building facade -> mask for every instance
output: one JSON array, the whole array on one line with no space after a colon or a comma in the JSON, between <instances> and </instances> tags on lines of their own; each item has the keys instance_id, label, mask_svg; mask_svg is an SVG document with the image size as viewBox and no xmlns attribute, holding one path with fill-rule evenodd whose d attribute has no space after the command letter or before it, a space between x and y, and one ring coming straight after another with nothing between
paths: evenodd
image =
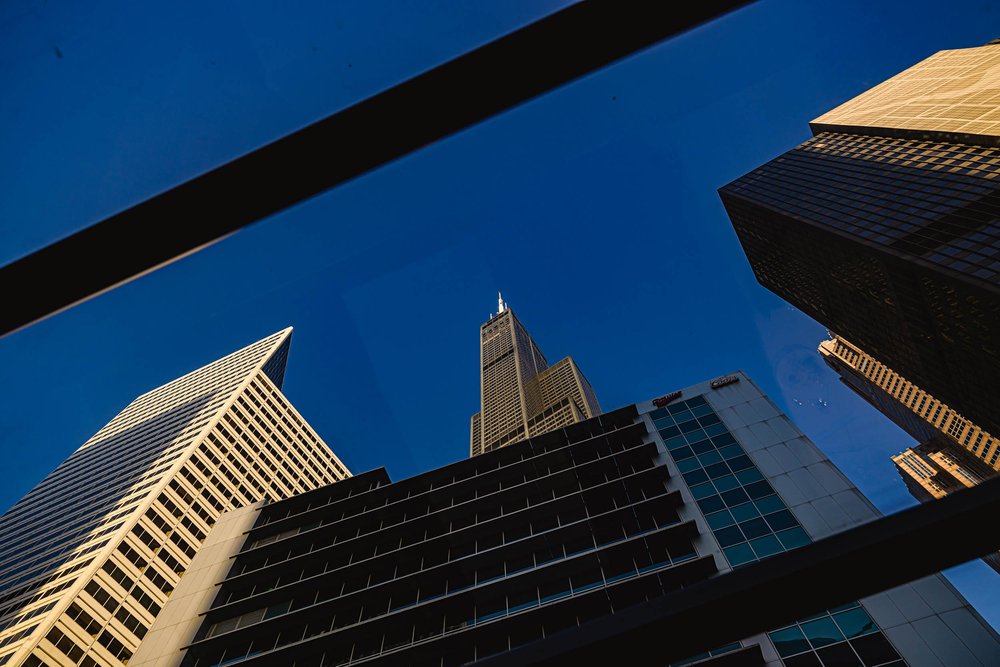
<instances>
[{"instance_id":1,"label":"building facade","mask_svg":"<svg viewBox=\"0 0 1000 667\"><path fill-rule=\"evenodd\" d=\"M834 335L831 339L820 343L819 352L829 366L836 371L844 383L920 443L917 447L908 449L892 458L897 470L911 494L921 502L941 498L954 491L968 488L997 475L1000 468L1000 448L990 434L842 337ZM1000 556L993 554L984 558L985 562L1000 572Z\"/></svg>"},{"instance_id":2,"label":"building facade","mask_svg":"<svg viewBox=\"0 0 1000 667\"><path fill-rule=\"evenodd\" d=\"M593 389L571 357L567 357L550 366L535 342L511 309L500 299L498 313L480 327L481 411L472 416L470 423L470 456L493 450L538 434L599 415L601 411Z\"/></svg>"},{"instance_id":3,"label":"building facade","mask_svg":"<svg viewBox=\"0 0 1000 667\"><path fill-rule=\"evenodd\" d=\"M942 51L811 122L813 138L720 189L721 198L758 280L761 284L993 433L1000 433L1000 387L995 380L1000 371L1000 134L1000 44L976 48Z\"/></svg>"},{"instance_id":4,"label":"building facade","mask_svg":"<svg viewBox=\"0 0 1000 667\"><path fill-rule=\"evenodd\" d=\"M824 360L840 377L844 383L920 443L939 442L942 447L963 450L976 460L967 463L976 470L978 478L986 478L1000 471L1000 442L981 427L967 419L950 407L855 345L835 334L832 339L820 343L819 351ZM956 452L955 457L967 458Z\"/></svg>"},{"instance_id":5,"label":"building facade","mask_svg":"<svg viewBox=\"0 0 1000 667\"><path fill-rule=\"evenodd\" d=\"M286 329L137 398L0 518L0 665L39 667L114 666L127 664L221 513L262 500L284 498L346 478L350 473L281 394L292 329Z\"/></svg>"},{"instance_id":6,"label":"building facade","mask_svg":"<svg viewBox=\"0 0 1000 667\"><path fill-rule=\"evenodd\" d=\"M876 510L807 438L740 372L576 423L393 484L381 468L291 499L235 511L191 566L200 576L184 580L131 663L132 667L259 665L456 665L479 661L534 642L543 644L563 629L603 618L687 584L799 546L879 516ZM1000 664L1000 639L941 575L929 577L680 662L717 665L844 665L933 667ZM655 655L632 654L620 647L629 664L663 665Z\"/></svg>"}]
</instances>

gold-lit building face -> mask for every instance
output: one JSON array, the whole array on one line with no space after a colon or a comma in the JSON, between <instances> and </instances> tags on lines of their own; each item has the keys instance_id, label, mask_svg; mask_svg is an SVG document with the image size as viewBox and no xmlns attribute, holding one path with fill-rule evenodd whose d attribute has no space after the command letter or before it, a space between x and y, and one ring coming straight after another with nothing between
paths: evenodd
<instances>
[{"instance_id":1,"label":"gold-lit building face","mask_svg":"<svg viewBox=\"0 0 1000 667\"><path fill-rule=\"evenodd\" d=\"M848 131L866 134L888 134L895 136L901 131L907 131L907 136L923 134L928 138L966 140L972 143L996 145L1000 139L1000 45L987 45L981 47L941 51L817 118L811 124L815 133Z\"/></svg>"},{"instance_id":2,"label":"gold-lit building face","mask_svg":"<svg viewBox=\"0 0 1000 667\"><path fill-rule=\"evenodd\" d=\"M941 401L844 338L835 335L832 339L821 343L818 350L828 365L836 371L847 385L919 442L936 441L960 448L978 461L970 465L984 468L980 476L1000 471L1000 441Z\"/></svg>"},{"instance_id":3,"label":"gold-lit building face","mask_svg":"<svg viewBox=\"0 0 1000 667\"><path fill-rule=\"evenodd\" d=\"M343 479L351 474L280 392L292 330L286 329L139 397L0 518L0 665L67 667L119 666L128 662L219 516L227 510L263 500L284 498Z\"/></svg>"},{"instance_id":4,"label":"gold-lit building face","mask_svg":"<svg viewBox=\"0 0 1000 667\"><path fill-rule=\"evenodd\" d=\"M596 416L601 410L591 386L570 356L550 366L535 342L510 308L500 301L500 311L480 327L481 411L472 416L470 426L470 455L474 456L544 432Z\"/></svg>"}]
</instances>

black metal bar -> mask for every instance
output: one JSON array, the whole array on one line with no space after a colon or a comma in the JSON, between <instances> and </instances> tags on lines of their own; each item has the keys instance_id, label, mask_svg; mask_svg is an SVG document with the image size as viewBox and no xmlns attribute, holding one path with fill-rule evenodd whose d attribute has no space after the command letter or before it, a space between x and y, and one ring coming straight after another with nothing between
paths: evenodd
<instances>
[{"instance_id":1,"label":"black metal bar","mask_svg":"<svg viewBox=\"0 0 1000 667\"><path fill-rule=\"evenodd\" d=\"M0 292L5 298L0 315L0 335L7 334L179 258L244 227L414 151L749 2L745 0L702 0L696 3L601 1L575 4L343 110L0 268Z\"/></svg>"},{"instance_id":2,"label":"black metal bar","mask_svg":"<svg viewBox=\"0 0 1000 667\"><path fill-rule=\"evenodd\" d=\"M540 665L575 667L580 664L606 664L624 659L630 665L662 665L782 626L830 608L889 589L1000 549L1000 532L992 528L1000 511L1000 479L993 479L970 489L848 530L819 541L699 583L669 595L646 602L477 663L492 667Z\"/></svg>"}]
</instances>

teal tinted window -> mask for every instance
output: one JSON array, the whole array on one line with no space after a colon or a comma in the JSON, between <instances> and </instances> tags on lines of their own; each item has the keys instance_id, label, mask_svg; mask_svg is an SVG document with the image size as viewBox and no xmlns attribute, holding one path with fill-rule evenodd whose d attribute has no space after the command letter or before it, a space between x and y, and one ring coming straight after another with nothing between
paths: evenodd
<instances>
[{"instance_id":1,"label":"teal tinted window","mask_svg":"<svg viewBox=\"0 0 1000 667\"><path fill-rule=\"evenodd\" d=\"M708 440L708 436L703 430L699 429L699 430L691 432L685 434L687 441L692 444Z\"/></svg>"},{"instance_id":2,"label":"teal tinted window","mask_svg":"<svg viewBox=\"0 0 1000 667\"><path fill-rule=\"evenodd\" d=\"M820 648L835 643L844 639L843 635L832 619L828 617L824 617L819 619L807 622L801 624L801 627L807 638L814 648Z\"/></svg>"},{"instance_id":3,"label":"teal tinted window","mask_svg":"<svg viewBox=\"0 0 1000 667\"><path fill-rule=\"evenodd\" d=\"M665 440L665 444L669 450L675 450L686 447L687 443L683 436L676 436Z\"/></svg>"},{"instance_id":4,"label":"teal tinted window","mask_svg":"<svg viewBox=\"0 0 1000 667\"><path fill-rule=\"evenodd\" d=\"M716 436L721 434L726 433L726 427L720 423L706 426L704 430L711 436Z\"/></svg>"},{"instance_id":5,"label":"teal tinted window","mask_svg":"<svg viewBox=\"0 0 1000 667\"><path fill-rule=\"evenodd\" d=\"M762 514L768 514L785 508L785 505L777 495L762 498L753 502L761 513Z\"/></svg>"},{"instance_id":6,"label":"teal tinted window","mask_svg":"<svg viewBox=\"0 0 1000 667\"><path fill-rule=\"evenodd\" d=\"M701 464L707 467L712 464L720 462L722 458L717 451L711 451L705 453L698 456L698 460L702 463Z\"/></svg>"},{"instance_id":7,"label":"teal tinted window","mask_svg":"<svg viewBox=\"0 0 1000 667\"><path fill-rule=\"evenodd\" d=\"M706 521L713 530L733 525L734 521L729 511L721 511L706 516Z\"/></svg>"},{"instance_id":8,"label":"teal tinted window","mask_svg":"<svg viewBox=\"0 0 1000 667\"><path fill-rule=\"evenodd\" d=\"M738 471L737 476L743 484L747 485L763 479L763 475L755 468Z\"/></svg>"},{"instance_id":9,"label":"teal tinted window","mask_svg":"<svg viewBox=\"0 0 1000 667\"><path fill-rule=\"evenodd\" d=\"M700 469L700 465L697 459L693 458L690 458L676 463L681 473L689 472L696 469Z\"/></svg>"},{"instance_id":10,"label":"teal tinted window","mask_svg":"<svg viewBox=\"0 0 1000 667\"><path fill-rule=\"evenodd\" d=\"M714 448L711 442L707 440L699 442L697 442L691 445L691 450L697 454L703 454L708 452L713 451Z\"/></svg>"},{"instance_id":11,"label":"teal tinted window","mask_svg":"<svg viewBox=\"0 0 1000 667\"><path fill-rule=\"evenodd\" d=\"M783 629L768 634L781 657L786 657L807 651L810 647L802 631L796 626Z\"/></svg>"},{"instance_id":12,"label":"teal tinted window","mask_svg":"<svg viewBox=\"0 0 1000 667\"><path fill-rule=\"evenodd\" d=\"M781 544L774 535L768 535L752 540L750 543L758 558L764 558L780 552L784 550Z\"/></svg>"},{"instance_id":13,"label":"teal tinted window","mask_svg":"<svg viewBox=\"0 0 1000 667\"><path fill-rule=\"evenodd\" d=\"M737 526L731 526L714 531L716 537L722 547L728 547L745 541L743 534Z\"/></svg>"},{"instance_id":14,"label":"teal tinted window","mask_svg":"<svg viewBox=\"0 0 1000 667\"><path fill-rule=\"evenodd\" d=\"M665 440L680 434L680 430L676 426L668 425L657 425L660 434Z\"/></svg>"},{"instance_id":15,"label":"teal tinted window","mask_svg":"<svg viewBox=\"0 0 1000 667\"><path fill-rule=\"evenodd\" d=\"M683 474L683 477L686 483L690 485L695 485L708 480L708 476L704 470L699 467L698 469Z\"/></svg>"},{"instance_id":16,"label":"teal tinted window","mask_svg":"<svg viewBox=\"0 0 1000 667\"><path fill-rule=\"evenodd\" d=\"M703 483L705 484L700 484L690 487L691 492L695 499L701 499L715 494L716 492L714 486L710 483Z\"/></svg>"},{"instance_id":17,"label":"teal tinted window","mask_svg":"<svg viewBox=\"0 0 1000 667\"><path fill-rule=\"evenodd\" d=\"M712 438L713 442L719 447L721 447L736 443L736 439L728 432L722 432L721 434Z\"/></svg>"},{"instance_id":18,"label":"teal tinted window","mask_svg":"<svg viewBox=\"0 0 1000 667\"><path fill-rule=\"evenodd\" d=\"M740 483L734 475L726 475L726 476L714 479L713 482L718 490L722 492L738 487Z\"/></svg>"},{"instance_id":19,"label":"teal tinted window","mask_svg":"<svg viewBox=\"0 0 1000 667\"><path fill-rule=\"evenodd\" d=\"M719 421L714 412L708 405L702 405L700 406L692 407L691 412L697 417L710 416L715 417L715 422Z\"/></svg>"},{"instance_id":20,"label":"teal tinted window","mask_svg":"<svg viewBox=\"0 0 1000 667\"><path fill-rule=\"evenodd\" d=\"M740 455L744 453L744 451L740 445L728 445L720 448L719 452L723 458L729 459Z\"/></svg>"},{"instance_id":21,"label":"teal tinted window","mask_svg":"<svg viewBox=\"0 0 1000 667\"><path fill-rule=\"evenodd\" d=\"M840 629L846 637L851 638L857 637L877 631L878 629L873 621L864 610L860 608L854 609L836 614L833 617Z\"/></svg>"},{"instance_id":22,"label":"teal tinted window","mask_svg":"<svg viewBox=\"0 0 1000 667\"><path fill-rule=\"evenodd\" d=\"M801 527L796 527L777 534L778 538L786 550L793 549L811 542L809 537Z\"/></svg>"},{"instance_id":23,"label":"teal tinted window","mask_svg":"<svg viewBox=\"0 0 1000 667\"><path fill-rule=\"evenodd\" d=\"M755 560L755 556L749 546L745 543L732 547L723 549L725 555L727 559L733 567Z\"/></svg>"},{"instance_id":24,"label":"teal tinted window","mask_svg":"<svg viewBox=\"0 0 1000 667\"><path fill-rule=\"evenodd\" d=\"M798 526L798 522L788 510L783 510L767 515L765 518L773 531L778 532L782 530Z\"/></svg>"},{"instance_id":25,"label":"teal tinted window","mask_svg":"<svg viewBox=\"0 0 1000 667\"><path fill-rule=\"evenodd\" d=\"M678 461L692 457L694 454L690 447L684 446L672 451L672 455L675 460Z\"/></svg>"},{"instance_id":26,"label":"teal tinted window","mask_svg":"<svg viewBox=\"0 0 1000 667\"><path fill-rule=\"evenodd\" d=\"M739 505L730 509L730 510L737 521L743 521L757 517L759 514L756 508L752 504L748 503L743 505Z\"/></svg>"},{"instance_id":27,"label":"teal tinted window","mask_svg":"<svg viewBox=\"0 0 1000 667\"><path fill-rule=\"evenodd\" d=\"M741 529L748 539L752 539L766 535L769 535L772 531L762 518L757 518L739 524Z\"/></svg>"},{"instance_id":28,"label":"teal tinted window","mask_svg":"<svg viewBox=\"0 0 1000 667\"><path fill-rule=\"evenodd\" d=\"M742 488L737 488L721 494L723 499L727 506L732 507L749 501L747 494Z\"/></svg>"},{"instance_id":29,"label":"teal tinted window","mask_svg":"<svg viewBox=\"0 0 1000 667\"><path fill-rule=\"evenodd\" d=\"M724 509L725 505L717 494L703 499L698 500L698 504L704 514L706 514Z\"/></svg>"},{"instance_id":30,"label":"teal tinted window","mask_svg":"<svg viewBox=\"0 0 1000 667\"><path fill-rule=\"evenodd\" d=\"M698 419L699 423L704 427L706 427L715 424L722 423L719 417L713 413L714 414L707 414L703 416L699 416Z\"/></svg>"}]
</instances>

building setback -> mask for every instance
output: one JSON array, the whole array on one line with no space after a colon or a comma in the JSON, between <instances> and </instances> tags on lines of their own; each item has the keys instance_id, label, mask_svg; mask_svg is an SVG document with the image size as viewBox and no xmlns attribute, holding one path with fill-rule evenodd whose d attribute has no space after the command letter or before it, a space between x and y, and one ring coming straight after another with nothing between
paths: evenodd
<instances>
[{"instance_id":1,"label":"building setback","mask_svg":"<svg viewBox=\"0 0 1000 667\"><path fill-rule=\"evenodd\" d=\"M879 516L876 510L796 427L741 372L579 422L392 484L382 468L284 501L245 508L227 516L191 567L199 576L184 580L130 665L137 667L248 665L456 665L480 660L532 642L544 642L563 629L601 618L679 587L804 544ZM747 665L1000 665L1000 638L944 579L938 574L676 664ZM654 656L631 655L625 645L620 652L629 664L660 664Z\"/></svg>"},{"instance_id":2,"label":"building setback","mask_svg":"<svg viewBox=\"0 0 1000 667\"><path fill-rule=\"evenodd\" d=\"M994 380L1000 373L1000 79L1000 45L940 52L811 122L813 138L720 189L721 198L758 280L761 284L989 431L1000 434L1000 385Z\"/></svg>"},{"instance_id":3,"label":"building setback","mask_svg":"<svg viewBox=\"0 0 1000 667\"><path fill-rule=\"evenodd\" d=\"M828 365L837 372L843 383L854 391L920 443L917 447L908 449L892 458L898 472L912 495L922 502L943 497L954 491L969 488L996 475L1000 465L1000 449L994 446L995 440L990 434L853 344L834 334L832 339L822 342L818 350ZM1000 556L992 553L983 560L996 570L1000 571Z\"/></svg>"},{"instance_id":4,"label":"building setback","mask_svg":"<svg viewBox=\"0 0 1000 667\"><path fill-rule=\"evenodd\" d=\"M221 513L268 498L284 498L346 478L350 473L281 394L292 329L286 329L137 398L0 518L0 665L39 667L112 666L127 664Z\"/></svg>"},{"instance_id":5,"label":"building setback","mask_svg":"<svg viewBox=\"0 0 1000 667\"><path fill-rule=\"evenodd\" d=\"M542 433L598 415L601 411L593 389L572 358L568 356L551 366L523 325L503 300L498 298L499 312L482 325L480 331L481 410L470 419L470 455L474 456Z\"/></svg>"}]
</instances>

